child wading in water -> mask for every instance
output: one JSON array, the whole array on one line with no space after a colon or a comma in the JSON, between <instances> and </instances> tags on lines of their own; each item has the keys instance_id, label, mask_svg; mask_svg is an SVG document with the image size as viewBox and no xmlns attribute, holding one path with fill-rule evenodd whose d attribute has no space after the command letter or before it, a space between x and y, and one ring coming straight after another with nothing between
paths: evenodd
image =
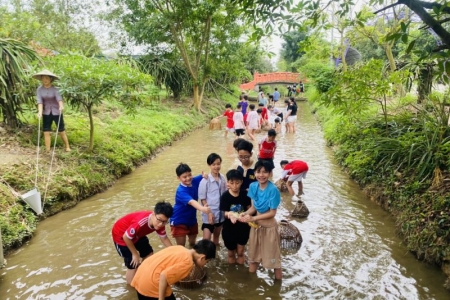
<instances>
[{"instance_id":1,"label":"child wading in water","mask_svg":"<svg viewBox=\"0 0 450 300\"><path fill-rule=\"evenodd\" d=\"M180 182L175 195L175 203L172 217L170 218L171 232L176 241L177 245L185 246L186 240L186 236L188 237L188 241L191 247L195 246L195 242L198 232L198 226L196 214L197 210L198 210L204 213L208 213L212 210L210 208L201 206L198 202L198 190L200 182L203 178L201 174L195 177L192 176L192 172L188 164L180 163L176 170L177 177Z\"/></svg>"},{"instance_id":2,"label":"child wading in water","mask_svg":"<svg viewBox=\"0 0 450 300\"><path fill-rule=\"evenodd\" d=\"M253 149L253 144L245 140L238 142L237 147L238 157L240 164L237 169L243 176L243 182L241 186L241 191L247 193L250 184L256 181L254 170L254 161L252 157L253 155L252 151Z\"/></svg>"},{"instance_id":3,"label":"child wading in water","mask_svg":"<svg viewBox=\"0 0 450 300\"><path fill-rule=\"evenodd\" d=\"M220 156L215 153L211 153L207 158L207 163L211 170L207 179L203 178L199 185L198 196L202 203L203 207L210 207L210 213L202 213L202 223L203 239L211 240L212 234L214 244L218 245L224 219L224 215L220 208L220 197L227 190L226 179L220 172L222 160Z\"/></svg>"},{"instance_id":4,"label":"child wading in water","mask_svg":"<svg viewBox=\"0 0 450 300\"><path fill-rule=\"evenodd\" d=\"M229 188L222 196L220 202L220 209L225 213L225 221L223 227L222 237L225 245L228 250L228 263L233 264L237 262L239 264L244 264L244 254L245 246L248 242L250 229L249 225L245 223L239 222L238 218L239 214L248 209L251 205L251 201L244 191L241 191L241 186L243 182L243 175L237 170L231 170L226 173L227 180L227 184Z\"/></svg>"},{"instance_id":5,"label":"child wading in water","mask_svg":"<svg viewBox=\"0 0 450 300\"><path fill-rule=\"evenodd\" d=\"M260 228L251 227L250 232L248 251L249 273L255 273L260 263L265 268L274 269L275 279L282 280L280 245L280 236L278 230L278 224L275 218L278 206L281 200L280 193L276 186L268 180L272 174L273 167L268 161L258 161L255 166L255 170L257 182L250 184L248 195L251 199L252 204L250 208L242 214L239 220L242 222L256 222ZM251 216L256 212L256 216Z\"/></svg>"}]
</instances>

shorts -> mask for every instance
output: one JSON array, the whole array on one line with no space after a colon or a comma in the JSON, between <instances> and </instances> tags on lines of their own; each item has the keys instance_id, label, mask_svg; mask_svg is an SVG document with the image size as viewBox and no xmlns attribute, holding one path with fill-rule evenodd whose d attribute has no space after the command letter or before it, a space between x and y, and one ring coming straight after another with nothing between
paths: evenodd
<instances>
[{"instance_id":1,"label":"shorts","mask_svg":"<svg viewBox=\"0 0 450 300\"><path fill-rule=\"evenodd\" d=\"M64 114L59 115L55 115L51 114L49 115L43 115L43 131L46 132L52 131L51 126L52 128L52 123L54 122L57 127L58 125L58 120L60 116L58 131L59 132L64 132L65 130L63 115Z\"/></svg>"},{"instance_id":2,"label":"shorts","mask_svg":"<svg viewBox=\"0 0 450 300\"><path fill-rule=\"evenodd\" d=\"M224 228L222 232L222 238L224 242L225 247L229 250L232 251L236 250L238 245L245 246L249 240L250 228L251 227L246 224L245 225L247 226L239 228L236 230L233 228Z\"/></svg>"},{"instance_id":3,"label":"shorts","mask_svg":"<svg viewBox=\"0 0 450 300\"><path fill-rule=\"evenodd\" d=\"M239 137L239 136L244 135L245 135L245 129L235 129L235 135Z\"/></svg>"},{"instance_id":4,"label":"shorts","mask_svg":"<svg viewBox=\"0 0 450 300\"><path fill-rule=\"evenodd\" d=\"M141 294L137 291L138 300L159 300L159 298L157 297L151 297L145 296ZM166 299L164 300L176 300L176 298L173 293L169 296L164 298Z\"/></svg>"},{"instance_id":5,"label":"shorts","mask_svg":"<svg viewBox=\"0 0 450 300\"><path fill-rule=\"evenodd\" d=\"M210 229L208 230L212 233L214 232L214 228L221 227L223 224L223 222L218 223L212 224L203 223L201 228L202 232L204 229Z\"/></svg>"},{"instance_id":6,"label":"shorts","mask_svg":"<svg viewBox=\"0 0 450 300\"><path fill-rule=\"evenodd\" d=\"M226 127L225 130L229 132L234 133L235 129L232 127L233 128Z\"/></svg>"},{"instance_id":7,"label":"shorts","mask_svg":"<svg viewBox=\"0 0 450 300\"><path fill-rule=\"evenodd\" d=\"M281 113L276 116L279 118L280 118L280 122L284 121L283 120L283 113Z\"/></svg>"},{"instance_id":8,"label":"shorts","mask_svg":"<svg viewBox=\"0 0 450 300\"><path fill-rule=\"evenodd\" d=\"M145 236L141 238L134 244L141 258L144 258L153 253L153 250L149 242L148 238ZM122 258L123 256L125 266L129 269L134 269L136 268L131 265L132 258L132 254L128 247L114 243L117 251Z\"/></svg>"},{"instance_id":9,"label":"shorts","mask_svg":"<svg viewBox=\"0 0 450 300\"><path fill-rule=\"evenodd\" d=\"M258 161L265 161L269 162L273 170L274 168L275 170L275 164L274 166L273 158L258 158Z\"/></svg>"},{"instance_id":10,"label":"shorts","mask_svg":"<svg viewBox=\"0 0 450 300\"><path fill-rule=\"evenodd\" d=\"M299 174L290 175L288 178L288 181L293 182L301 182L302 180L302 179L306 178L306 175L308 171L304 171L306 172L303 172Z\"/></svg>"},{"instance_id":11,"label":"shorts","mask_svg":"<svg viewBox=\"0 0 450 300\"><path fill-rule=\"evenodd\" d=\"M278 224L271 227L261 227L257 228L251 227L250 232L248 246L248 261L255 263L262 263L263 268L272 269L276 269L281 268L280 238L278 228Z\"/></svg>"},{"instance_id":12,"label":"shorts","mask_svg":"<svg viewBox=\"0 0 450 300\"><path fill-rule=\"evenodd\" d=\"M293 116L288 116L286 122L289 123L295 123L297 119L297 116L295 115Z\"/></svg>"},{"instance_id":13,"label":"shorts","mask_svg":"<svg viewBox=\"0 0 450 300\"><path fill-rule=\"evenodd\" d=\"M171 232L173 237L183 237L187 235L189 236L192 235L197 235L198 233L198 224L196 223L195 225L189 226L180 224L178 225L171 225Z\"/></svg>"}]
</instances>

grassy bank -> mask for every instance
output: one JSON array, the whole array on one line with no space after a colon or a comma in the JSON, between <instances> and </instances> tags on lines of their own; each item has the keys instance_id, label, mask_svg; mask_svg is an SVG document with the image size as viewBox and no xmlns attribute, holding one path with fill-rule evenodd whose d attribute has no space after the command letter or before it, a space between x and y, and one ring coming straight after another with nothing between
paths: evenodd
<instances>
[{"instance_id":1,"label":"grassy bank","mask_svg":"<svg viewBox=\"0 0 450 300\"><path fill-rule=\"evenodd\" d=\"M377 107L373 107L358 116L358 119L350 119L328 107L321 104L319 94L310 89L307 96L323 128L325 137L332 148L338 161L352 178L360 184L371 198L395 216L397 232L403 237L406 247L421 260L440 266L449 278L444 285L450 290L450 172L450 143L448 137L449 128L446 124L438 124L441 117L432 115L434 107L427 107L425 113L412 109L415 100L412 96L389 103L390 120L387 124L377 114Z\"/></svg>"},{"instance_id":2,"label":"grassy bank","mask_svg":"<svg viewBox=\"0 0 450 300\"><path fill-rule=\"evenodd\" d=\"M7 185L0 183L0 225L5 252L20 246L25 240L31 237L39 221L62 210L72 207L85 198L106 189L113 184L116 179L131 172L138 166L178 139L195 129L208 123L210 119L222 113L226 102L235 103L237 98L229 95L221 95L221 100L213 99L204 99L203 107L207 114L199 113L190 108L190 100L177 101L165 100L140 107L135 115L126 114L123 108L116 102L106 102L95 110L95 144L93 153L87 152L89 141L89 121L86 113L73 111L68 108L64 115L67 132L73 152L67 153L63 151L62 141L58 138L57 149L53 164L52 172L45 200L44 214L38 217L24 202L15 196ZM35 175L35 156L31 155L23 162L0 165L0 173L3 180L19 193L30 190L34 187ZM9 135L6 139L17 141L22 148L33 152L37 138L37 120L31 113L27 117L31 125ZM41 147L38 179L38 188L42 195L43 201L51 154L41 153L45 148Z\"/></svg>"}]
</instances>

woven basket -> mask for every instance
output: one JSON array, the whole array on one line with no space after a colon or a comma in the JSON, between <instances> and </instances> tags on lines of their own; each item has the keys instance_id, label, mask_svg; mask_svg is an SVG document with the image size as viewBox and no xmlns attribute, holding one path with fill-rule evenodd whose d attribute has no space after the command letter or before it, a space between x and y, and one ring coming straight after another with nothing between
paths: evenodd
<instances>
[{"instance_id":1,"label":"woven basket","mask_svg":"<svg viewBox=\"0 0 450 300\"><path fill-rule=\"evenodd\" d=\"M303 240L300 232L298 228L292 224L285 220L281 220L279 223L279 227L278 227L280 235L280 245L281 249L294 250L299 250L301 246Z\"/></svg>"},{"instance_id":2,"label":"woven basket","mask_svg":"<svg viewBox=\"0 0 450 300\"><path fill-rule=\"evenodd\" d=\"M275 182L275 186L279 189L280 192L286 192L288 191L287 186L286 180L285 182L284 180L280 178L281 179L279 179Z\"/></svg>"},{"instance_id":3,"label":"woven basket","mask_svg":"<svg viewBox=\"0 0 450 300\"><path fill-rule=\"evenodd\" d=\"M210 121L209 128L211 130L221 130L222 128L222 126L220 120L218 118L214 118Z\"/></svg>"},{"instance_id":4,"label":"woven basket","mask_svg":"<svg viewBox=\"0 0 450 300\"><path fill-rule=\"evenodd\" d=\"M176 283L175 284L176 286L187 289L194 289L199 287L203 285L203 284L206 280L207 277L206 270L201 268L196 265L194 265L194 267L188 276Z\"/></svg>"},{"instance_id":5,"label":"woven basket","mask_svg":"<svg viewBox=\"0 0 450 300\"><path fill-rule=\"evenodd\" d=\"M304 218L308 216L309 214L309 209L308 209L303 201L298 201L296 205L291 214L291 216L300 218Z\"/></svg>"}]
</instances>

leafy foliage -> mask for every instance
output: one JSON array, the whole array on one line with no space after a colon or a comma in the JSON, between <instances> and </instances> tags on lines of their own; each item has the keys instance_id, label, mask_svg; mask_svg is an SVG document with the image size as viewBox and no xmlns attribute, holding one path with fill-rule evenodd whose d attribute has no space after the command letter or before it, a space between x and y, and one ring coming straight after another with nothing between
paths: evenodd
<instances>
[{"instance_id":1,"label":"leafy foliage","mask_svg":"<svg viewBox=\"0 0 450 300\"><path fill-rule=\"evenodd\" d=\"M3 116L5 123L11 128L17 128L19 124L18 114L20 113L22 104L32 102L30 93L27 87L31 77L31 65L34 60L38 60L37 54L30 48L21 42L13 39L0 39L0 112Z\"/></svg>"},{"instance_id":2,"label":"leafy foliage","mask_svg":"<svg viewBox=\"0 0 450 300\"><path fill-rule=\"evenodd\" d=\"M54 66L55 71L59 74L61 78L58 82L61 94L69 104L78 109L83 108L88 112L90 121L90 139L89 150L92 151L94 143L94 123L92 113L92 107L100 105L105 99L115 99L119 101L131 112L135 110L137 105L145 101L145 97L150 97L153 93L157 93L152 84L152 78L129 65L129 63L121 63L111 60L110 61L94 58L90 58L80 55L59 55L50 59L49 63Z\"/></svg>"}]
</instances>

